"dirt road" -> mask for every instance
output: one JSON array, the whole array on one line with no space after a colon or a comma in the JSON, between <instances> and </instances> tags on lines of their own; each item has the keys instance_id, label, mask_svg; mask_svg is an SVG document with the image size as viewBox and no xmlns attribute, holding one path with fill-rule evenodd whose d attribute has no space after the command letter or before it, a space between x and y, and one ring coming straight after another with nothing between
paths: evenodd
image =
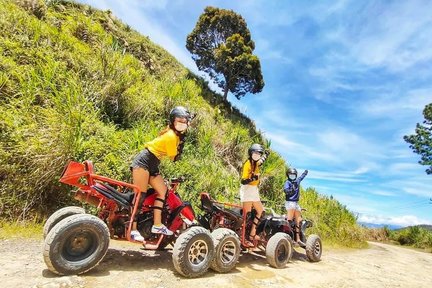
<instances>
[{"instance_id":1,"label":"dirt road","mask_svg":"<svg viewBox=\"0 0 432 288\"><path fill-rule=\"evenodd\" d=\"M418 287L432 287L432 254L379 243L370 243L369 249L354 250L324 249L322 261L317 263L308 263L302 253L295 253L293 259L285 269L276 269L269 267L265 259L253 254L242 255L238 264L232 272L227 274L217 274L210 271L198 279L184 279L174 271L170 251L157 252L140 250L138 245L125 242L111 241L110 247L104 259L95 269L81 276L66 276L60 277L50 272L46 267L42 257L42 240L17 240L0 240L0 287L41 287L45 288L64 287L128 287L153 287L157 288L178 287L202 287L206 288L225 287L263 287L267 288L294 287Z\"/></svg>"}]
</instances>

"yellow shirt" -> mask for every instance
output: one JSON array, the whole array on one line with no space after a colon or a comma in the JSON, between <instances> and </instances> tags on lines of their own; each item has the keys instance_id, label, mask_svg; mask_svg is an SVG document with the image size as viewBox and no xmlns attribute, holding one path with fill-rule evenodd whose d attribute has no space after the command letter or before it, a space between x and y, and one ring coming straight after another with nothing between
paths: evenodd
<instances>
[{"instance_id":1,"label":"yellow shirt","mask_svg":"<svg viewBox=\"0 0 432 288\"><path fill-rule=\"evenodd\" d=\"M259 165L255 165L255 168L253 172L252 169L251 161L247 160L244 165L243 167L242 174L242 179L250 179L252 176L252 174L256 175L259 174ZM259 180L255 180L251 182L246 185L251 185L256 186L259 184Z\"/></svg>"},{"instance_id":2,"label":"yellow shirt","mask_svg":"<svg viewBox=\"0 0 432 288\"><path fill-rule=\"evenodd\" d=\"M159 160L164 157L169 157L173 161L177 153L177 148L180 142L179 136L170 128L167 132L159 136L153 140L145 144L145 147L159 159Z\"/></svg>"}]
</instances>

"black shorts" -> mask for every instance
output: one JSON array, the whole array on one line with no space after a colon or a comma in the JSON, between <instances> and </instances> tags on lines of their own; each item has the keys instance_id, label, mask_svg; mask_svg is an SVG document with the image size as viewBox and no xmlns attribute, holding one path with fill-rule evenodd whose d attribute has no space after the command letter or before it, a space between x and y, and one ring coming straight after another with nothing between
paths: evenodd
<instances>
[{"instance_id":1,"label":"black shorts","mask_svg":"<svg viewBox=\"0 0 432 288\"><path fill-rule=\"evenodd\" d=\"M130 165L131 170L139 167L149 171L150 176L156 176L160 174L159 169L160 160L152 153L147 149L143 149L138 155L136 155L132 162L131 167Z\"/></svg>"}]
</instances>

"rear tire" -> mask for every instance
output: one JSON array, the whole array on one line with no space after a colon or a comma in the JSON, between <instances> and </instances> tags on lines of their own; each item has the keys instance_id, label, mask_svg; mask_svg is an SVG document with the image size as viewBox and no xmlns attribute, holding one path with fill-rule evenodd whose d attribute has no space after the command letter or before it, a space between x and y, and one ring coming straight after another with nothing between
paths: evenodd
<instances>
[{"instance_id":1,"label":"rear tire","mask_svg":"<svg viewBox=\"0 0 432 288\"><path fill-rule=\"evenodd\" d=\"M49 270L60 275L73 275L85 273L95 267L104 257L108 249L110 236L108 228L102 220L92 215L86 214L78 214L66 218L60 221L48 234L45 240L43 254L44 260Z\"/></svg>"},{"instance_id":2,"label":"rear tire","mask_svg":"<svg viewBox=\"0 0 432 288\"><path fill-rule=\"evenodd\" d=\"M47 220L43 228L43 234L44 240L48 234L53 227L62 220L70 216L78 214L85 214L85 210L83 208L75 206L69 206L60 209L53 213Z\"/></svg>"},{"instance_id":3,"label":"rear tire","mask_svg":"<svg viewBox=\"0 0 432 288\"><path fill-rule=\"evenodd\" d=\"M175 242L173 250L173 256L172 256L175 269L182 275L189 278L197 277L205 273L208 269L214 257L215 252L213 239L208 230L202 227L194 226L182 233Z\"/></svg>"},{"instance_id":4,"label":"rear tire","mask_svg":"<svg viewBox=\"0 0 432 288\"><path fill-rule=\"evenodd\" d=\"M293 245L291 237L287 234L282 232L278 232L270 238L266 246L266 257L267 261L272 267L277 268L284 268L289 260L291 259L293 252Z\"/></svg>"},{"instance_id":5,"label":"rear tire","mask_svg":"<svg viewBox=\"0 0 432 288\"><path fill-rule=\"evenodd\" d=\"M235 266L239 258L241 249L240 242L237 235L234 231L224 228L219 228L210 233L215 241L214 243L216 252L212 262L211 263L211 269L221 273L225 273L231 271Z\"/></svg>"},{"instance_id":6,"label":"rear tire","mask_svg":"<svg viewBox=\"0 0 432 288\"><path fill-rule=\"evenodd\" d=\"M322 243L320 238L318 235L312 234L307 238L306 245L306 249L305 247L307 259L311 262L316 262L320 261L322 253Z\"/></svg>"}]
</instances>

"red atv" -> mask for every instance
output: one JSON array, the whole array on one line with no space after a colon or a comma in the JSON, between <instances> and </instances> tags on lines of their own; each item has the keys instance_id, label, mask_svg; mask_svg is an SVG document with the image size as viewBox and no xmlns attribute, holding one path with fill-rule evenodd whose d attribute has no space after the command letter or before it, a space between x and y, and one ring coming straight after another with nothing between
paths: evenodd
<instances>
[{"instance_id":1,"label":"red atv","mask_svg":"<svg viewBox=\"0 0 432 288\"><path fill-rule=\"evenodd\" d=\"M234 204L217 202L206 193L201 193L201 207L205 214L198 219L201 225L212 231L220 230L221 227L228 229L240 238L240 243L243 249L252 249L257 248L265 251L267 261L272 266L276 268L283 268L291 258L293 253L294 223L290 223L284 216L277 216L274 212L270 215L261 217L261 220L256 229L256 234L260 236L260 240L250 241L246 240L246 235L249 235L256 212L254 209L247 215L243 214L242 206ZM320 260L322 251L322 244L319 236L313 234L306 238L305 233L305 229L312 226L312 222L308 220L303 220L301 230L300 239L307 244L303 247L306 251L306 255L309 261L316 262ZM234 254L233 250L219 251L220 247L216 247L219 259L235 259L229 256ZM236 263L226 261L225 266L232 265ZM235 255L239 255L240 251L240 244L237 250ZM224 253L227 254L225 258Z\"/></svg>"},{"instance_id":2,"label":"red atv","mask_svg":"<svg viewBox=\"0 0 432 288\"><path fill-rule=\"evenodd\" d=\"M205 228L196 226L195 214L190 204L181 200L176 190L182 179L171 179L162 213L162 221L171 231L175 231L173 236L151 233L151 227L153 223L153 207L156 194L152 188L145 195L141 194L137 186L98 175L94 173L92 162L86 161L83 163L69 162L62 174L60 182L79 188L75 193L75 199L97 207L97 217L86 213L83 208L74 206L62 208L51 215L46 222L44 228L44 234L45 242L43 254L45 263L52 272L62 275L79 274L86 272L95 267L104 257L108 249L110 238L131 241L132 219L137 219L137 227L145 239L144 245L146 249L162 249L173 242L173 262L176 269L181 275L188 277L198 277L207 271L214 257L215 249L213 238ZM142 242L134 242L142 245Z\"/></svg>"}]
</instances>

